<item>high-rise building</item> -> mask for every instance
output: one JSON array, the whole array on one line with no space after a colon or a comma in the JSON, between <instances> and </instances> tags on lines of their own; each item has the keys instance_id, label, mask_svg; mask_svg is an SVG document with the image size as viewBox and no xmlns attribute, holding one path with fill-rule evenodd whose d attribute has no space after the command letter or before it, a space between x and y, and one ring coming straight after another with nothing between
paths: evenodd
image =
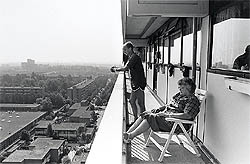
<instances>
[{"instance_id":1,"label":"high-rise building","mask_svg":"<svg viewBox=\"0 0 250 164\"><path fill-rule=\"evenodd\" d=\"M24 69L33 69L37 67L37 64L35 64L35 60L29 59L27 59L27 62L23 62L21 63L21 67Z\"/></svg>"}]
</instances>

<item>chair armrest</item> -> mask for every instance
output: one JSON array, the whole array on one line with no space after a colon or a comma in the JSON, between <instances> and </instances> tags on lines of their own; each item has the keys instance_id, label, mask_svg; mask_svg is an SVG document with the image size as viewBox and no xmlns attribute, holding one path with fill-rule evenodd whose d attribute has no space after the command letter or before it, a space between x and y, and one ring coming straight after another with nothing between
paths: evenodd
<instances>
[{"instance_id":1,"label":"chair armrest","mask_svg":"<svg viewBox=\"0 0 250 164\"><path fill-rule=\"evenodd\" d=\"M166 121L176 122L188 124L193 124L196 122L194 121L186 120L182 119L172 118L165 118Z\"/></svg>"}]
</instances>

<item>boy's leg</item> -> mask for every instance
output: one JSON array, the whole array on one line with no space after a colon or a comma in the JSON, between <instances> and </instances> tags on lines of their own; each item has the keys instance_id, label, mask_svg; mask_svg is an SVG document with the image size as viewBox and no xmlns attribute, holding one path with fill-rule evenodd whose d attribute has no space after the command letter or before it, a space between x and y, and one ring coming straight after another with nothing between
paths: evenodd
<instances>
[{"instance_id":1,"label":"boy's leg","mask_svg":"<svg viewBox=\"0 0 250 164\"><path fill-rule=\"evenodd\" d=\"M146 110L145 107L145 94L143 90L139 89L138 89L136 93L137 98L139 107L140 107L140 115L142 113Z\"/></svg>"},{"instance_id":2,"label":"boy's leg","mask_svg":"<svg viewBox=\"0 0 250 164\"><path fill-rule=\"evenodd\" d=\"M136 92L134 91L132 91L130 97L129 102L130 102L134 117L134 120L137 120L138 116L138 111L136 103L137 95L136 97Z\"/></svg>"}]
</instances>

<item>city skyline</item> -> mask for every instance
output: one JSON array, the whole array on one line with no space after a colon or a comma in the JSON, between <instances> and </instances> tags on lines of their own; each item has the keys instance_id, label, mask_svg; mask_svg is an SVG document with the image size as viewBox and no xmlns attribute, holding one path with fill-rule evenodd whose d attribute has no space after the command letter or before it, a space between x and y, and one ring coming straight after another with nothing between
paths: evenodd
<instances>
[{"instance_id":1,"label":"city skyline","mask_svg":"<svg viewBox=\"0 0 250 164\"><path fill-rule=\"evenodd\" d=\"M74 1L62 0L53 0L37 1L27 0L23 1L13 0L5 0L0 2L0 36L0 64L16 64L24 62L28 59L32 59L36 61L37 64L47 64L51 63L58 64L111 64L121 63L122 59L122 30L121 23L120 2L115 0L101 1L84 1L78 0Z\"/></svg>"},{"instance_id":2,"label":"city skyline","mask_svg":"<svg viewBox=\"0 0 250 164\"><path fill-rule=\"evenodd\" d=\"M76 65L83 66L110 66L114 64L118 64L114 62L115 63L109 62L111 63L103 63L87 62L79 62L81 61L77 62L78 61L74 62L75 61L69 62L48 62L50 61L46 62L47 61L43 62L35 61L35 64L40 65L44 65L55 66L59 65L72 66ZM11 66L9 67L14 66L19 66L21 67L23 62L27 62L27 59L24 60L20 62L1 62L0 60L0 67ZM122 63L117 63L120 64Z\"/></svg>"}]
</instances>

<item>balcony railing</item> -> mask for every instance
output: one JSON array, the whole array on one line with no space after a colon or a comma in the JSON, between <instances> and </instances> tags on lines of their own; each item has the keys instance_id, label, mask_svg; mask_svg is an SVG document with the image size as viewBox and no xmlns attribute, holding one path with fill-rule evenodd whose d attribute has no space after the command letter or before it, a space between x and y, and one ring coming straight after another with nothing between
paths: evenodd
<instances>
[{"instance_id":1,"label":"balcony railing","mask_svg":"<svg viewBox=\"0 0 250 164\"><path fill-rule=\"evenodd\" d=\"M122 163L126 163L126 150L125 146L122 141L122 135L125 128L125 117L124 112L125 114L124 106L125 108L124 102L125 98L124 97L124 73L119 73L117 80L114 87L104 114L101 122L92 145L90 152L86 161L86 164L109 163L114 163L118 164Z\"/></svg>"}]
</instances>

